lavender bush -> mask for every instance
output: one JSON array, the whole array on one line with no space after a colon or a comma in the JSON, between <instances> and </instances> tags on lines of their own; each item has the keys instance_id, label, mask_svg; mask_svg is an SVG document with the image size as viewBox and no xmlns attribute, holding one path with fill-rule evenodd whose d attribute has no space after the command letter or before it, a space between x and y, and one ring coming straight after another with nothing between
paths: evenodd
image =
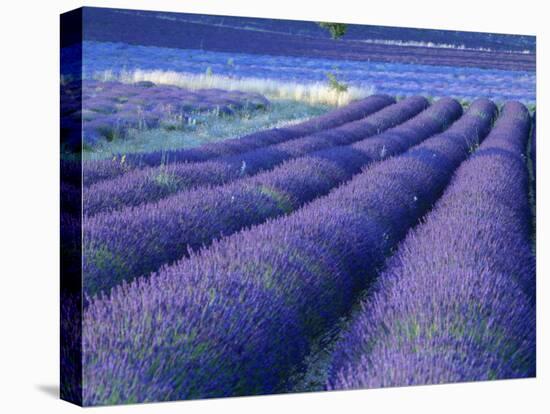
<instances>
[{"instance_id":1,"label":"lavender bush","mask_svg":"<svg viewBox=\"0 0 550 414\"><path fill-rule=\"evenodd\" d=\"M118 82L102 82L85 78L82 82L82 108L68 104L64 116L83 120L83 140L85 145L94 146L100 138L109 140L126 135L129 129L143 129L169 125L169 128L180 128L197 113L208 111L217 114L231 114L235 111L245 109L254 110L267 107L270 101L258 94L216 89L207 89L192 91L168 85L156 85L151 82L139 82L132 85ZM62 102L71 98L69 94L62 87Z\"/></svg>"},{"instance_id":2,"label":"lavender bush","mask_svg":"<svg viewBox=\"0 0 550 414\"><path fill-rule=\"evenodd\" d=\"M80 142L85 147L93 147L102 139L111 140L125 137L130 129L144 129L162 126L169 128L181 128L198 113L207 112L218 115L226 115L242 109L255 110L268 107L270 102L260 94L216 89L206 89L194 91L167 85L156 85L151 82L139 82L132 84L116 82L101 82L85 78L82 82L62 82L61 93L61 109L62 143L72 150L79 150Z\"/></svg>"},{"instance_id":3,"label":"lavender bush","mask_svg":"<svg viewBox=\"0 0 550 414\"><path fill-rule=\"evenodd\" d=\"M366 299L334 351L329 388L340 389L393 386L528 377L535 375L535 309L534 305L535 263L530 248L530 214L528 192L528 174L525 161L525 152L530 123L529 114L523 105L512 102L505 105L501 116L488 137L475 154L459 168L452 182L432 212L426 216L423 223L409 234L378 280L373 295Z\"/></svg>"},{"instance_id":4,"label":"lavender bush","mask_svg":"<svg viewBox=\"0 0 550 414\"><path fill-rule=\"evenodd\" d=\"M90 215L105 211L112 211L125 206L133 206L158 200L171 194L201 186L222 184L272 168L287 160L315 151L341 145L347 145L376 134L405 121L426 108L429 104L424 97L411 97L384 108L367 117L330 129L280 143L235 155L230 155L201 163L175 163L165 166L136 169L114 179L102 181L84 189L83 205L84 213Z\"/></svg>"},{"instance_id":5,"label":"lavender bush","mask_svg":"<svg viewBox=\"0 0 550 414\"><path fill-rule=\"evenodd\" d=\"M424 142L403 155L373 165L344 185L293 214L260 225L213 243L211 247L160 271L156 274L113 289L111 295L93 298L84 314L84 401L86 405L198 398L270 393L286 390L289 373L298 368L309 348L309 341L324 330L349 309L356 292L362 288L397 243L439 196L460 163L490 128L496 109L491 102L485 100L474 103L466 115L445 132Z\"/></svg>"}]
</instances>

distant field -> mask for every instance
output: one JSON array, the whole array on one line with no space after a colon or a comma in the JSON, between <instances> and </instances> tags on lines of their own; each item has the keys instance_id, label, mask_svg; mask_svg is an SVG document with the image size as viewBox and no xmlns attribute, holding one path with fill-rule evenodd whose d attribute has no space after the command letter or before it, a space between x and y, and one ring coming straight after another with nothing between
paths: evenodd
<instances>
[{"instance_id":1,"label":"distant field","mask_svg":"<svg viewBox=\"0 0 550 414\"><path fill-rule=\"evenodd\" d=\"M253 54L335 59L340 60L416 63L444 66L460 66L510 70L535 70L535 44L533 36L511 36L492 34L439 31L424 31L415 29L397 28L390 29L352 26L350 30L351 36L335 43L312 22L275 21L237 18L240 27L231 23L231 18L227 19L228 25L218 16L200 16L200 20L191 15L183 16L167 13L127 12L88 9L89 22L84 33L85 39L100 41L119 41L124 43L187 49L201 49L220 52L239 52ZM458 48L438 48L361 42L365 39L394 40L414 40L427 43L432 42L454 45ZM487 48L491 51L460 49L463 43L473 49ZM247 21L254 24L247 25Z\"/></svg>"},{"instance_id":2,"label":"distant field","mask_svg":"<svg viewBox=\"0 0 550 414\"><path fill-rule=\"evenodd\" d=\"M443 96L451 96L466 103L483 95L499 103L509 100L517 100L531 107L535 106L535 73L459 67L321 59L177 49L90 41L83 44L83 74L87 84L120 84L103 99L96 93L91 101L87 93L83 102L84 140L84 159L101 159L117 155L189 148L277 126L281 126L319 115L334 106L342 105L375 93L385 93L396 96L426 95L433 99ZM242 105L236 101L240 97L268 98L271 104L262 106ZM153 88L137 88L145 95L127 99L133 84L153 83ZM330 83L330 75L345 88L338 90ZM67 56L78 51L73 48L67 48L62 52Z\"/></svg>"},{"instance_id":3,"label":"distant field","mask_svg":"<svg viewBox=\"0 0 550 414\"><path fill-rule=\"evenodd\" d=\"M312 87L316 85L328 85L328 74L333 74L337 79L351 88L350 93L359 95L374 91L399 96L419 94L435 97L452 96L458 99L470 100L483 96L496 101L519 100L525 103L533 103L535 99L535 72L460 67L359 61L324 59L304 57L280 56L163 48L146 46L136 46L120 43L84 42L84 73L86 77L134 77L156 81L165 77L174 79L207 74L233 79L236 84L254 84L263 83L265 90L257 89L253 91L270 96L268 92L286 84L295 87Z\"/></svg>"}]
</instances>

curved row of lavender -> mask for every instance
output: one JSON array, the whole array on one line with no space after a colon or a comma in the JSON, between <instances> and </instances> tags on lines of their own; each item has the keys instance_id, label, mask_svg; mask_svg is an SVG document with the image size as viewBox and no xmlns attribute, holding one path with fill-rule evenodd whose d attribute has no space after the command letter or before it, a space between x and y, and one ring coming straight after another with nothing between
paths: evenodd
<instances>
[{"instance_id":1,"label":"curved row of lavender","mask_svg":"<svg viewBox=\"0 0 550 414\"><path fill-rule=\"evenodd\" d=\"M424 222L409 234L377 282L374 295L364 301L361 310L335 349L329 388L340 389L393 386L528 377L535 375L535 309L534 305L535 263L530 248L529 178L525 160L525 153L530 124L528 111L520 103L512 102L505 105L500 118L488 137L475 154L459 168L451 184Z\"/></svg>"},{"instance_id":2,"label":"curved row of lavender","mask_svg":"<svg viewBox=\"0 0 550 414\"><path fill-rule=\"evenodd\" d=\"M174 163L166 166L152 167L134 170L114 179L102 181L84 189L83 198L83 214L92 215L106 211L113 211L126 206L133 206L162 199L171 194L205 185L220 185L270 169L288 160L316 151L337 146L347 145L374 135L403 122L425 109L430 104L426 98L417 96L405 99L395 104L387 106L365 118L347 123L337 127L236 155L231 155L200 163Z\"/></svg>"},{"instance_id":3,"label":"curved row of lavender","mask_svg":"<svg viewBox=\"0 0 550 414\"><path fill-rule=\"evenodd\" d=\"M349 310L357 292L376 271L395 245L427 210L443 191L454 171L477 143L490 129L497 108L488 100L474 102L467 114L447 131L422 143L403 155L375 164L344 185L292 215L268 222L214 243L211 247L153 275L113 289L110 296L94 298L84 314L84 404L89 405L273 393L287 389L289 375L300 366L312 340Z\"/></svg>"},{"instance_id":4,"label":"curved row of lavender","mask_svg":"<svg viewBox=\"0 0 550 414\"><path fill-rule=\"evenodd\" d=\"M348 122L363 118L395 102L395 99L386 95L374 95L352 103L344 107L336 109L328 113L297 124L281 128L274 128L257 132L235 139L206 144L196 148L154 152L141 154L128 154L123 157L117 157L113 160L92 160L83 162L83 169L84 185L88 186L101 180L115 178L131 169L146 166L156 166L178 162L200 162L226 155L240 153L282 142L338 126Z\"/></svg>"},{"instance_id":5,"label":"curved row of lavender","mask_svg":"<svg viewBox=\"0 0 550 414\"><path fill-rule=\"evenodd\" d=\"M401 152L431 135L442 130L462 113L460 105L454 100L444 99L430 110L400 127L376 137L370 137L353 145L323 150L284 163L273 170L218 187L209 187L176 194L157 202L85 218L83 226L83 271L86 276L85 291L90 295L105 291L120 283L156 270L162 265L181 258L189 248L194 250L210 243L214 239L231 234L245 227L260 223L269 218L287 214L349 179L369 163ZM412 99L399 106L405 112L403 106L407 105L417 108L420 101ZM398 113L392 112L396 120L401 117Z\"/></svg>"}]
</instances>

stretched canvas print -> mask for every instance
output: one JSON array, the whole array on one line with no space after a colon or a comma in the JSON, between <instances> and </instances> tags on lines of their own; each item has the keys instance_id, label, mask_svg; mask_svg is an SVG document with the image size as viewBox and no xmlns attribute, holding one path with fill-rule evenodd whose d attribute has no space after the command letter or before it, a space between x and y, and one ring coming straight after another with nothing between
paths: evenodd
<instances>
[{"instance_id":1,"label":"stretched canvas print","mask_svg":"<svg viewBox=\"0 0 550 414\"><path fill-rule=\"evenodd\" d=\"M536 53L534 36L497 34L98 8L83 8L61 15L61 398L85 406L522 378L536 375L535 280Z\"/></svg>"}]
</instances>

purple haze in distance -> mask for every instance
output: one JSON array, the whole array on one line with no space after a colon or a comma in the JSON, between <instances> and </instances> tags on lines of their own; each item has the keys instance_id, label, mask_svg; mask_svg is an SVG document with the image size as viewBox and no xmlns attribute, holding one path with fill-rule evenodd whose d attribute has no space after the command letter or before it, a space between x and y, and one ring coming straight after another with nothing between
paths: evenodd
<instances>
[{"instance_id":1,"label":"purple haze in distance","mask_svg":"<svg viewBox=\"0 0 550 414\"><path fill-rule=\"evenodd\" d=\"M169 18L159 18L157 12L134 11L86 7L84 11L85 26L84 39L105 42L113 41L148 46L158 46L185 49L199 49L222 52L235 52L256 54L349 60L408 63L412 62L442 66L464 66L510 70L535 70L534 36L510 36L494 34L455 32L456 39L452 39L454 32L447 31L447 41L440 42L454 44L457 48L451 49L416 46L400 46L388 44L375 44L343 38L336 42L332 41L323 31L317 31L314 22L288 22L314 28L314 33L308 35L290 34L276 31L248 30L242 27L213 25L209 22L178 21L178 14L162 13ZM421 41L430 42L426 37L445 31L425 30ZM491 50L469 50L460 48L465 41L469 42L473 48L490 48ZM405 40L422 30L401 28L406 33ZM482 45L490 37L497 39L493 43ZM523 40L522 46L513 42L519 39ZM197 19L212 17L196 15ZM389 31L399 28L385 28ZM262 21L262 19L249 19L255 21ZM528 49L528 54L521 53ZM467 40L468 35L473 38Z\"/></svg>"}]
</instances>

